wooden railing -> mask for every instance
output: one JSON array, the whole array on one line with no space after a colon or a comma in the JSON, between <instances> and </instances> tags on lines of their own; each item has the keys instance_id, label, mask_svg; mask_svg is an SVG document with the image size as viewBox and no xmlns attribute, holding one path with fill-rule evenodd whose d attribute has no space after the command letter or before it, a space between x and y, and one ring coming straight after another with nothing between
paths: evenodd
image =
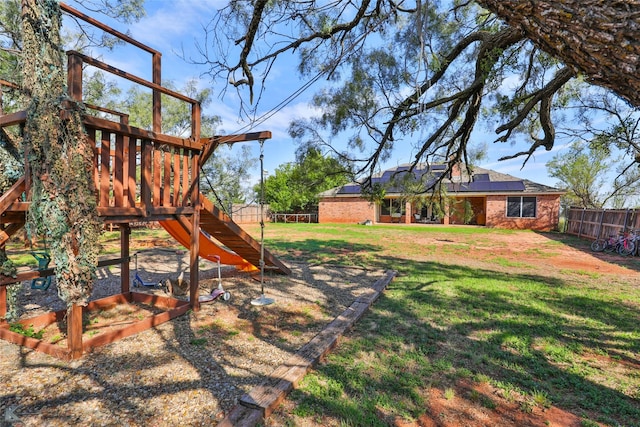
<instances>
[{"instance_id":1,"label":"wooden railing","mask_svg":"<svg viewBox=\"0 0 640 427\"><path fill-rule=\"evenodd\" d=\"M117 217L129 216L144 217L191 213L193 202L196 198L198 188L194 183L198 177L198 159L200 151L193 141L162 135L92 117L85 117L85 125L89 138L95 147L95 161L94 178L97 194L100 216Z\"/></svg>"},{"instance_id":2,"label":"wooden railing","mask_svg":"<svg viewBox=\"0 0 640 427\"><path fill-rule=\"evenodd\" d=\"M151 55L151 82L81 53L73 51L67 52L68 62L67 83L70 97L77 102L83 102L83 70L88 65L152 90L152 131L129 126L128 115L94 106L88 107L120 117L119 123L92 116L85 116L83 120L89 138L95 148L95 165L94 176L100 216L116 218L147 217L192 213L199 194L199 158L203 148L200 138L200 102L161 86L161 53L100 22L93 19L62 3L63 10L132 45ZM191 121L191 132L187 138L166 135L162 133L161 95L172 97L190 105Z\"/></svg>"},{"instance_id":3,"label":"wooden railing","mask_svg":"<svg viewBox=\"0 0 640 427\"><path fill-rule=\"evenodd\" d=\"M67 52L68 60L67 81L69 97L89 109L114 116L116 122L92 115L84 115L83 120L88 136L94 149L95 170L93 175L98 198L99 214L112 222L125 222L163 219L171 215L192 213L199 196L199 172L202 165L218 145L253 140L271 139L271 132L258 132L239 135L216 136L204 139L200 139L201 109L199 102L184 95L161 86L161 53L99 22L62 3L61 8L66 12L95 26L151 55L152 82L131 74L96 59L75 51ZM129 114L85 103L83 99L83 71L88 65L152 90L152 130L146 130L129 125ZM173 136L162 133L161 96L168 96L190 105L191 127L188 137ZM26 112L22 111L0 116L0 127L22 125L26 119ZM3 85L18 88L12 82L0 81ZM29 192L30 182L26 181L25 192Z\"/></svg>"}]
</instances>

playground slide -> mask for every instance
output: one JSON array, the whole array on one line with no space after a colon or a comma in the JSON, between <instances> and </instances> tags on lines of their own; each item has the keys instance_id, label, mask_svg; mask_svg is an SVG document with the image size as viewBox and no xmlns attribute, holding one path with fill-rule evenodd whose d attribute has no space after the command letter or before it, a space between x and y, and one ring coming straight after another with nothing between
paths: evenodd
<instances>
[{"instance_id":1,"label":"playground slide","mask_svg":"<svg viewBox=\"0 0 640 427\"><path fill-rule=\"evenodd\" d=\"M199 256L214 262L218 261L213 256L219 256L221 264L230 265L234 265L238 270L250 272L258 270L258 268L238 255L223 248L214 242L205 234L201 231L199 235L199 245L200 247ZM191 238L190 233L187 232L178 221L171 220L159 221L162 227L175 239L186 248L190 248Z\"/></svg>"}]
</instances>

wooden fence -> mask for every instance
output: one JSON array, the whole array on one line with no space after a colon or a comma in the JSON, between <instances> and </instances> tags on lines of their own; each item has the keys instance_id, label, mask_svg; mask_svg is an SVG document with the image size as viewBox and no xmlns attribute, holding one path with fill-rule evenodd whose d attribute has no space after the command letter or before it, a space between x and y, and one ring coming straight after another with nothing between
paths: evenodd
<instances>
[{"instance_id":1,"label":"wooden fence","mask_svg":"<svg viewBox=\"0 0 640 427\"><path fill-rule=\"evenodd\" d=\"M300 213L296 214L278 213L273 213L271 216L273 222L294 223L318 223L318 218L317 213Z\"/></svg>"},{"instance_id":2,"label":"wooden fence","mask_svg":"<svg viewBox=\"0 0 640 427\"><path fill-rule=\"evenodd\" d=\"M640 211L633 209L597 209L569 208L566 219L566 233L581 237L594 239L616 234L633 229L640 229Z\"/></svg>"},{"instance_id":3,"label":"wooden fence","mask_svg":"<svg viewBox=\"0 0 640 427\"><path fill-rule=\"evenodd\" d=\"M230 215L234 222L238 224L243 224L260 223L260 206L253 204L232 204L232 211ZM264 220L265 222L269 221L269 205L265 203L264 208Z\"/></svg>"},{"instance_id":4,"label":"wooden fence","mask_svg":"<svg viewBox=\"0 0 640 427\"><path fill-rule=\"evenodd\" d=\"M271 222L296 223L318 223L318 216L317 212L303 213L275 213L270 211L268 204L264 204L264 222ZM234 222L240 224L260 223L260 206L253 204L233 204L232 209L231 216Z\"/></svg>"}]
</instances>

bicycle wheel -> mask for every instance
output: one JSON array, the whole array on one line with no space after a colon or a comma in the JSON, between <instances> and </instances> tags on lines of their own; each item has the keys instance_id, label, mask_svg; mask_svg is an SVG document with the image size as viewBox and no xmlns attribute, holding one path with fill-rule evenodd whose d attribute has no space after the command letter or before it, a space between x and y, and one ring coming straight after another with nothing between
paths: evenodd
<instances>
[{"instance_id":1,"label":"bicycle wheel","mask_svg":"<svg viewBox=\"0 0 640 427\"><path fill-rule=\"evenodd\" d=\"M632 240L628 239L624 239L621 243L618 250L618 253L623 256L627 256L631 254L635 251L635 244Z\"/></svg>"},{"instance_id":2,"label":"bicycle wheel","mask_svg":"<svg viewBox=\"0 0 640 427\"><path fill-rule=\"evenodd\" d=\"M607 240L605 243L604 251L609 253L613 252L617 249L618 243L617 241Z\"/></svg>"},{"instance_id":3,"label":"bicycle wheel","mask_svg":"<svg viewBox=\"0 0 640 427\"><path fill-rule=\"evenodd\" d=\"M603 239L597 239L593 241L591 245L591 250L596 252L600 252L603 251L606 245L606 241Z\"/></svg>"}]
</instances>

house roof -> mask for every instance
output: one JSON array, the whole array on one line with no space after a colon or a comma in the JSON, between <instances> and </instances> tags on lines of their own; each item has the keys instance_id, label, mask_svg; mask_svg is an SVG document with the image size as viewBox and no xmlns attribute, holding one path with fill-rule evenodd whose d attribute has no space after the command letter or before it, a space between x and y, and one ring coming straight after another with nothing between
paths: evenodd
<instances>
[{"instance_id":1,"label":"house roof","mask_svg":"<svg viewBox=\"0 0 640 427\"><path fill-rule=\"evenodd\" d=\"M460 173L453 176L446 176L443 180L449 194L467 194L471 195L488 194L565 194L562 190L488 169L474 166L470 175L465 167L460 167ZM385 186L387 196L399 195L403 192L401 182L402 178L408 173L411 165L405 164L384 171L372 177L372 184L380 184ZM430 165L418 165L412 172L416 180L424 180L426 188L445 172L446 164L432 164ZM359 183L350 183L343 186L334 188L319 194L319 197L353 196L361 194Z\"/></svg>"}]
</instances>

